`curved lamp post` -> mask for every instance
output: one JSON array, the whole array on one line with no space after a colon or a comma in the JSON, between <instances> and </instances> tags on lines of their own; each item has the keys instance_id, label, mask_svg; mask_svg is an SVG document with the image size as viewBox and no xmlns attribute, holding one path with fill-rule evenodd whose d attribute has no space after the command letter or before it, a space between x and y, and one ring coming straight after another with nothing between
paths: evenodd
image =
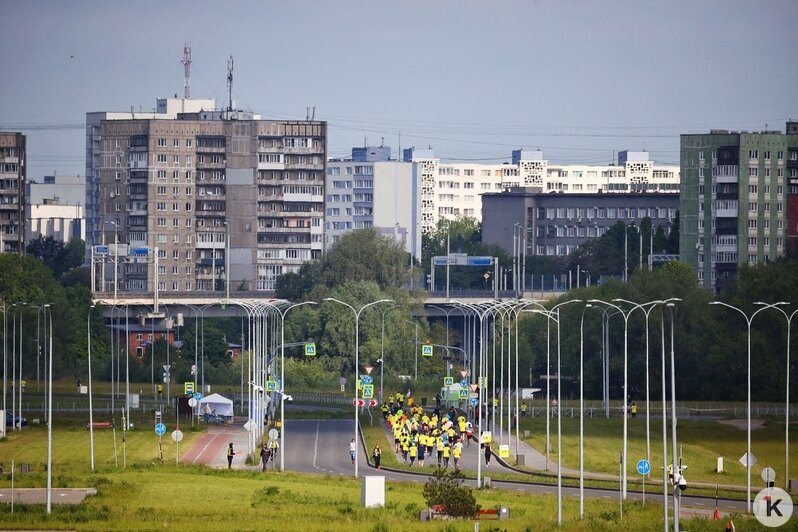
<instances>
[{"instance_id":1,"label":"curved lamp post","mask_svg":"<svg viewBox=\"0 0 798 532\"><path fill-rule=\"evenodd\" d=\"M88 383L89 405L89 422L90 444L90 460L91 470L94 471L95 467L93 419L92 386L91 355L91 332L90 328L91 324L91 314L96 305L92 304L89 308L87 315L87 333L88 355L87 359L88 363Z\"/></svg>"},{"instance_id":2,"label":"curved lamp post","mask_svg":"<svg viewBox=\"0 0 798 532\"><path fill-rule=\"evenodd\" d=\"M747 324L747 444L746 467L746 481L747 489L746 493L747 507L747 513L751 513L751 472L752 464L750 464L751 450L751 325L754 317L759 313L767 309L788 304L785 302L779 302L771 304L767 304L759 302L755 304L764 305L748 316L744 311L739 308L721 301L711 301L709 305L721 305L739 312L743 317Z\"/></svg>"},{"instance_id":3,"label":"curved lamp post","mask_svg":"<svg viewBox=\"0 0 798 532\"><path fill-rule=\"evenodd\" d=\"M331 301L345 306L351 310L355 317L355 383L354 387L355 391L355 401L358 400L359 391L357 385L359 369L359 318L362 311L371 306L386 302L393 302L393 299L383 299L365 304L358 311L351 305L335 298L324 298L323 301ZM354 436L356 441L358 441L359 417L359 408L355 405L355 417ZM355 461L354 476L358 477L359 455L361 453L355 452Z\"/></svg>"}]
</instances>

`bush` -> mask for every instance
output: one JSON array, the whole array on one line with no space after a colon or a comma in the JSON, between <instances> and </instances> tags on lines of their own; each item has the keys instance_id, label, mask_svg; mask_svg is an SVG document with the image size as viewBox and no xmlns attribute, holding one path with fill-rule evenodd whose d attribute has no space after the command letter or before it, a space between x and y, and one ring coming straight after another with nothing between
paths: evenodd
<instances>
[{"instance_id":1,"label":"bush","mask_svg":"<svg viewBox=\"0 0 798 532\"><path fill-rule=\"evenodd\" d=\"M447 472L441 468L437 468L433 475L425 485L423 489L423 495L428 506L440 505L446 514L455 517L474 517L480 509L470 488L464 485L464 477L460 471Z\"/></svg>"}]
</instances>

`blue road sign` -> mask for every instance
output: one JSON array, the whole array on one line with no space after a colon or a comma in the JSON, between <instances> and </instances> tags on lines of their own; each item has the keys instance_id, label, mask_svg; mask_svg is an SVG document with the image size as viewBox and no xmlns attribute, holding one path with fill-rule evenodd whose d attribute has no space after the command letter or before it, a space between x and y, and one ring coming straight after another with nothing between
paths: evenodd
<instances>
[{"instance_id":1,"label":"blue road sign","mask_svg":"<svg viewBox=\"0 0 798 532\"><path fill-rule=\"evenodd\" d=\"M362 384L365 385L372 384L373 382L373 377L369 375L360 375L360 379Z\"/></svg>"},{"instance_id":2,"label":"blue road sign","mask_svg":"<svg viewBox=\"0 0 798 532\"><path fill-rule=\"evenodd\" d=\"M195 392L193 396L195 400L200 401L203 397L201 393L199 392Z\"/></svg>"},{"instance_id":3,"label":"blue road sign","mask_svg":"<svg viewBox=\"0 0 798 532\"><path fill-rule=\"evenodd\" d=\"M642 475L648 475L651 469L651 465L649 461L645 459L642 459L637 462L637 472Z\"/></svg>"},{"instance_id":4,"label":"blue road sign","mask_svg":"<svg viewBox=\"0 0 798 532\"><path fill-rule=\"evenodd\" d=\"M468 257L467 261L469 266L489 266L493 264L493 260L492 257L478 256L474 257Z\"/></svg>"},{"instance_id":5,"label":"blue road sign","mask_svg":"<svg viewBox=\"0 0 798 532\"><path fill-rule=\"evenodd\" d=\"M478 403L478 399L476 398L471 398L470 400L470 404L472 407L476 407Z\"/></svg>"},{"instance_id":6,"label":"blue road sign","mask_svg":"<svg viewBox=\"0 0 798 532\"><path fill-rule=\"evenodd\" d=\"M155 431L156 435L161 436L163 436L166 432L166 428L165 424L161 423L157 423L155 426Z\"/></svg>"},{"instance_id":7,"label":"blue road sign","mask_svg":"<svg viewBox=\"0 0 798 532\"><path fill-rule=\"evenodd\" d=\"M469 384L467 379L463 378L460 382L461 387L467 388Z\"/></svg>"}]
</instances>

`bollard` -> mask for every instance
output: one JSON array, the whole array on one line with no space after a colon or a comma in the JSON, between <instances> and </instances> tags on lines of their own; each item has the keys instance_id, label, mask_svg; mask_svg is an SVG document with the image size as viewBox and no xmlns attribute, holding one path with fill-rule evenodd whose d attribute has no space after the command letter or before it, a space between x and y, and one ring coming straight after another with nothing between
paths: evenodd
<instances>
[{"instance_id":1,"label":"bollard","mask_svg":"<svg viewBox=\"0 0 798 532\"><path fill-rule=\"evenodd\" d=\"M521 466L525 465L525 459L524 455L517 455L517 458L516 465Z\"/></svg>"},{"instance_id":2,"label":"bollard","mask_svg":"<svg viewBox=\"0 0 798 532\"><path fill-rule=\"evenodd\" d=\"M482 478L482 488L486 489L490 489L491 487L491 478L486 476Z\"/></svg>"}]
</instances>

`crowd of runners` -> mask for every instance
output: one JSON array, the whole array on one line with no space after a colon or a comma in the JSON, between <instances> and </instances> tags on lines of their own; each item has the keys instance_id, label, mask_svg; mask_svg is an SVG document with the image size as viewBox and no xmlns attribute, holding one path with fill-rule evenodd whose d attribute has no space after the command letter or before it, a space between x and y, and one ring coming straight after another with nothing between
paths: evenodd
<instances>
[{"instance_id":1,"label":"crowd of runners","mask_svg":"<svg viewBox=\"0 0 798 532\"><path fill-rule=\"evenodd\" d=\"M462 413L451 407L447 410L440 406L440 401L436 401L436 407L430 412L426 412L422 407L415 404L411 395L406 396L400 393L390 395L388 401L382 405L381 409L388 431L393 434L394 450L405 465L422 467L429 465L447 469L451 465L455 470L459 470L464 447L470 447L472 441L478 444L480 440L475 436L473 424ZM481 437L486 466L490 465L491 451L489 437ZM377 447L371 455L376 458L375 453L382 453ZM379 462L375 460L375 465L379 466Z\"/></svg>"}]
</instances>

